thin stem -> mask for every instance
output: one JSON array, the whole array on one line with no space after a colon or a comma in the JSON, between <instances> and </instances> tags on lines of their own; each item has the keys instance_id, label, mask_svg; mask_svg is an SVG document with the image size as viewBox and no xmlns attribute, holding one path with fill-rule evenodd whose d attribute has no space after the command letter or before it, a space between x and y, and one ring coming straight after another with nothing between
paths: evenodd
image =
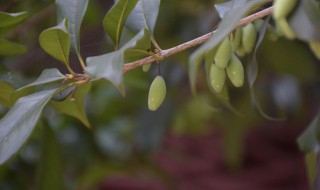
<instances>
[{"instance_id":1,"label":"thin stem","mask_svg":"<svg viewBox=\"0 0 320 190\"><path fill-rule=\"evenodd\" d=\"M85 70L86 66L79 52L77 55L80 63L83 70Z\"/></svg>"},{"instance_id":2,"label":"thin stem","mask_svg":"<svg viewBox=\"0 0 320 190\"><path fill-rule=\"evenodd\" d=\"M205 42L211 38L211 36L218 30L214 30L216 31L211 32L192 40L179 45L166 50L163 50L156 54L158 56L164 58L166 58L173 55L185 50L201 44ZM262 18L271 14L273 9L273 7L269 7L261 11L248 16L244 18L237 23L234 28L235 29L242 27L247 24L252 22L255 20ZM122 72L124 73L128 72L128 71L149 63L156 61L156 60L153 56L149 56L149 57L136 61L129 63L123 65Z\"/></svg>"},{"instance_id":3,"label":"thin stem","mask_svg":"<svg viewBox=\"0 0 320 190\"><path fill-rule=\"evenodd\" d=\"M163 60L163 57L156 54L150 51L148 51L137 49L129 49L129 51L132 51L141 53L146 54L153 57L156 61L160 61Z\"/></svg>"}]
</instances>

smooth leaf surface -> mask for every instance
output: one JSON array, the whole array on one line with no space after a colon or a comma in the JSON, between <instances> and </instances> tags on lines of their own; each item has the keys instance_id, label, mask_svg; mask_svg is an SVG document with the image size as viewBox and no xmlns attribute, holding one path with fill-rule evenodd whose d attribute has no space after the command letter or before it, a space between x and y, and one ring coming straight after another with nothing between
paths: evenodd
<instances>
[{"instance_id":1,"label":"smooth leaf surface","mask_svg":"<svg viewBox=\"0 0 320 190\"><path fill-rule=\"evenodd\" d=\"M215 7L218 14L220 18L224 18L225 15L231 10L236 7L242 6L244 4L248 2L248 0L232 0L230 1L229 1L221 3L215 4Z\"/></svg>"},{"instance_id":2,"label":"smooth leaf surface","mask_svg":"<svg viewBox=\"0 0 320 190\"><path fill-rule=\"evenodd\" d=\"M4 12L0 11L0 28L1 28L13 25L18 23L22 21L28 17L28 13L27 12L11 13Z\"/></svg>"},{"instance_id":3,"label":"smooth leaf surface","mask_svg":"<svg viewBox=\"0 0 320 190\"><path fill-rule=\"evenodd\" d=\"M56 108L59 112L76 118L80 120L86 127L91 128L91 126L87 118L85 110L85 100L86 96L89 92L91 87L91 83L87 83L89 84L82 85L76 88L74 93L75 93L73 98L71 94L66 100L65 100L61 102L53 101L51 101L51 105ZM74 100L71 99L74 98Z\"/></svg>"},{"instance_id":4,"label":"smooth leaf surface","mask_svg":"<svg viewBox=\"0 0 320 190\"><path fill-rule=\"evenodd\" d=\"M319 153L320 151L320 113L318 113L312 122L307 128L299 137L297 141L300 149L305 152L308 153L315 152Z\"/></svg>"},{"instance_id":5,"label":"smooth leaf surface","mask_svg":"<svg viewBox=\"0 0 320 190\"><path fill-rule=\"evenodd\" d=\"M154 30L158 15L159 11L160 5L161 0L139 0L139 1L129 16L125 24L128 28L136 32L138 32L143 29L148 29L152 35L154 34Z\"/></svg>"},{"instance_id":6,"label":"smooth leaf surface","mask_svg":"<svg viewBox=\"0 0 320 190\"><path fill-rule=\"evenodd\" d=\"M52 69L47 69L43 70L40 76L33 82L25 86L18 89L17 91L22 90L29 87L33 86L40 85L57 81L64 79L65 77L59 70L55 68L50 68Z\"/></svg>"},{"instance_id":7,"label":"smooth leaf surface","mask_svg":"<svg viewBox=\"0 0 320 190\"><path fill-rule=\"evenodd\" d=\"M5 81L0 80L0 103L2 106L9 107L11 106L11 101L10 97L11 95L14 91L13 87L7 82Z\"/></svg>"},{"instance_id":8,"label":"smooth leaf surface","mask_svg":"<svg viewBox=\"0 0 320 190\"><path fill-rule=\"evenodd\" d=\"M75 52L79 55L80 55L80 29L82 22L84 16L88 5L88 0L56 0L58 23L63 22L64 18L68 18L69 22L68 30L70 35L71 46L71 50Z\"/></svg>"},{"instance_id":9,"label":"smooth leaf surface","mask_svg":"<svg viewBox=\"0 0 320 190\"><path fill-rule=\"evenodd\" d=\"M10 110L0 121L0 164L2 164L9 159L12 155L16 153L30 135L36 124L39 118L44 107L56 91L56 89L50 90L42 91L20 98Z\"/></svg>"},{"instance_id":10,"label":"smooth leaf surface","mask_svg":"<svg viewBox=\"0 0 320 190\"><path fill-rule=\"evenodd\" d=\"M9 41L2 39L0 39L0 56L2 56L17 55L25 53L27 50L27 48L23 45Z\"/></svg>"},{"instance_id":11,"label":"smooth leaf surface","mask_svg":"<svg viewBox=\"0 0 320 190\"><path fill-rule=\"evenodd\" d=\"M62 190L64 189L63 180L63 169L61 157L60 153L59 144L56 138L53 130L48 126L41 126L45 129L44 130L42 141L42 146L40 158L38 162L36 186L36 189L41 190L39 189L54 190Z\"/></svg>"},{"instance_id":12,"label":"smooth leaf surface","mask_svg":"<svg viewBox=\"0 0 320 190\"><path fill-rule=\"evenodd\" d=\"M253 0L248 2L242 6L236 6L230 13L226 15L219 25L216 32L212 35L211 39L209 40L199 48L190 56L189 63L189 75L191 88L193 93L195 93L195 86L197 74L199 66L202 62L207 51L209 51L215 47L231 32L238 21L245 16L247 12L251 10L254 7L263 3L267 2L263 0Z\"/></svg>"},{"instance_id":13,"label":"smooth leaf surface","mask_svg":"<svg viewBox=\"0 0 320 190\"><path fill-rule=\"evenodd\" d=\"M40 34L39 39L40 46L44 49L44 51L50 55L54 58L62 62L66 65L68 66L69 64L69 58L70 42L70 38L69 33L67 29L68 25L68 19L64 19L63 21L56 26L45 30Z\"/></svg>"},{"instance_id":14,"label":"smooth leaf surface","mask_svg":"<svg viewBox=\"0 0 320 190\"><path fill-rule=\"evenodd\" d=\"M316 0L304 0L299 2L299 4L296 9L289 18L288 20L290 25L296 34L298 38L307 41L320 41L320 32L319 34L320 28L320 11L319 2L316 2Z\"/></svg>"},{"instance_id":15,"label":"smooth leaf surface","mask_svg":"<svg viewBox=\"0 0 320 190\"><path fill-rule=\"evenodd\" d=\"M108 12L103 20L103 26L105 31L106 31L113 41L115 45L115 49L118 49L120 41L122 30L126 20L136 5L138 1L139 0L118 0L114 5Z\"/></svg>"}]
</instances>

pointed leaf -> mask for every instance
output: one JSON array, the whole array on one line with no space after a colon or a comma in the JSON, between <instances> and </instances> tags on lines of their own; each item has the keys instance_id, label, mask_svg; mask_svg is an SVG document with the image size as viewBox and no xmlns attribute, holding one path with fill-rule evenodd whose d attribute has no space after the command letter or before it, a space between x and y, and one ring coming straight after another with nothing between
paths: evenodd
<instances>
[{"instance_id":1,"label":"pointed leaf","mask_svg":"<svg viewBox=\"0 0 320 190\"><path fill-rule=\"evenodd\" d=\"M18 150L28 138L36 124L39 118L44 107L48 102L52 96L56 93L56 89L39 92L20 98L10 110L0 121L0 164L1 164L8 160L12 155L18 151Z\"/></svg>"},{"instance_id":2,"label":"pointed leaf","mask_svg":"<svg viewBox=\"0 0 320 190\"><path fill-rule=\"evenodd\" d=\"M69 59L70 41L70 37L67 28L68 23L68 19L64 19L63 21L56 26L43 31L40 35L39 38L40 45L44 50L45 51L54 58L62 62L66 65L68 66L69 64Z\"/></svg>"},{"instance_id":3,"label":"pointed leaf","mask_svg":"<svg viewBox=\"0 0 320 190\"><path fill-rule=\"evenodd\" d=\"M44 130L43 138L42 143L42 148L40 158L38 162L36 186L36 189L57 190L62 190L64 189L63 180L63 173L62 162L59 148L59 144L52 129L48 126L43 126Z\"/></svg>"},{"instance_id":4,"label":"pointed leaf","mask_svg":"<svg viewBox=\"0 0 320 190\"><path fill-rule=\"evenodd\" d=\"M25 86L18 89L17 91L19 91L32 86L40 85L48 83L55 82L61 80L63 80L65 77L59 70L55 68L50 68L52 69L47 69L43 70L40 76L33 82Z\"/></svg>"},{"instance_id":5,"label":"pointed leaf","mask_svg":"<svg viewBox=\"0 0 320 190\"><path fill-rule=\"evenodd\" d=\"M26 48L25 46L17 43L12 42L2 39L0 39L0 56L16 55L25 53L27 49Z\"/></svg>"},{"instance_id":6,"label":"pointed leaf","mask_svg":"<svg viewBox=\"0 0 320 190\"><path fill-rule=\"evenodd\" d=\"M27 18L28 14L27 12L11 13L4 12L0 11L0 28L1 28L13 25L18 23L22 21Z\"/></svg>"},{"instance_id":7,"label":"pointed leaf","mask_svg":"<svg viewBox=\"0 0 320 190\"><path fill-rule=\"evenodd\" d=\"M118 49L122 31L124 25L126 20L131 12L137 4L138 0L118 0L114 5L109 11L106 15L103 21L104 30L106 31L113 41L115 45L115 49Z\"/></svg>"},{"instance_id":8,"label":"pointed leaf","mask_svg":"<svg viewBox=\"0 0 320 190\"><path fill-rule=\"evenodd\" d=\"M154 34L154 30L158 15L159 11L160 5L161 0L139 0L139 1L129 16L126 22L126 26L130 29L136 32L138 32L143 29L145 28L149 30L152 35Z\"/></svg>"},{"instance_id":9,"label":"pointed leaf","mask_svg":"<svg viewBox=\"0 0 320 190\"><path fill-rule=\"evenodd\" d=\"M70 96L65 100L61 102L53 101L51 101L51 105L57 109L58 111L62 113L76 118L80 120L86 127L91 128L91 126L87 118L85 110L85 100L86 96L90 90L91 86L91 83L87 83L89 84L82 85L76 88L75 95L73 98L71 94ZM74 98L74 100L71 99Z\"/></svg>"},{"instance_id":10,"label":"pointed leaf","mask_svg":"<svg viewBox=\"0 0 320 190\"><path fill-rule=\"evenodd\" d=\"M189 63L189 75L191 88L194 93L195 93L195 82L197 74L198 69L207 51L209 51L215 47L231 32L238 21L245 16L247 12L251 10L254 7L263 3L267 2L263 0L253 0L248 2L242 6L238 6L234 7L230 13L226 15L219 25L218 29L216 31L212 36L210 40L209 40L199 48L190 56Z\"/></svg>"},{"instance_id":11,"label":"pointed leaf","mask_svg":"<svg viewBox=\"0 0 320 190\"><path fill-rule=\"evenodd\" d=\"M80 55L80 27L88 5L88 0L56 0L58 23L63 22L64 18L68 18L69 22L69 30L71 45L71 50L79 55Z\"/></svg>"},{"instance_id":12,"label":"pointed leaf","mask_svg":"<svg viewBox=\"0 0 320 190\"><path fill-rule=\"evenodd\" d=\"M11 102L10 97L11 95L14 91L13 87L7 82L5 81L0 80L0 105L7 107L10 107L11 106Z\"/></svg>"},{"instance_id":13,"label":"pointed leaf","mask_svg":"<svg viewBox=\"0 0 320 190\"><path fill-rule=\"evenodd\" d=\"M297 141L300 149L305 152L308 153L315 152L319 153L320 151L320 111L315 117L313 121L312 122L303 133L299 136Z\"/></svg>"}]
</instances>

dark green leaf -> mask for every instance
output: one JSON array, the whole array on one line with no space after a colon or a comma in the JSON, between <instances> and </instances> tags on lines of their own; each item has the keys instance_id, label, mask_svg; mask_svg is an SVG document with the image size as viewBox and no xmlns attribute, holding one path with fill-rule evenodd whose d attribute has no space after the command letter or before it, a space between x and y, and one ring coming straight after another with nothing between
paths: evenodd
<instances>
[{"instance_id":1,"label":"dark green leaf","mask_svg":"<svg viewBox=\"0 0 320 190\"><path fill-rule=\"evenodd\" d=\"M91 126L87 118L85 110L85 100L86 96L90 90L91 86L91 83L87 83L89 84L82 85L76 88L74 92L74 96L73 98L72 94L65 100L61 102L53 101L51 101L51 105L56 108L59 112L76 118L80 120L86 127L91 128Z\"/></svg>"},{"instance_id":2,"label":"dark green leaf","mask_svg":"<svg viewBox=\"0 0 320 190\"><path fill-rule=\"evenodd\" d=\"M308 153L315 152L319 153L320 151L320 111L316 116L312 122L308 127L299 137L297 141L300 149L305 152Z\"/></svg>"},{"instance_id":3,"label":"dark green leaf","mask_svg":"<svg viewBox=\"0 0 320 190\"><path fill-rule=\"evenodd\" d=\"M126 22L126 26L130 29L136 32L138 32L143 29L148 29L152 35L154 34L154 30L158 15L159 11L160 5L161 0L139 0L139 1L131 13Z\"/></svg>"},{"instance_id":4,"label":"dark green leaf","mask_svg":"<svg viewBox=\"0 0 320 190\"><path fill-rule=\"evenodd\" d=\"M41 190L39 189L52 190L62 190L64 189L63 180L63 172L61 156L60 157L59 143L58 143L54 133L50 127L48 126L42 126L44 129L44 131L42 143L42 148L40 158L38 162L36 186L36 189Z\"/></svg>"},{"instance_id":5,"label":"dark green leaf","mask_svg":"<svg viewBox=\"0 0 320 190\"><path fill-rule=\"evenodd\" d=\"M17 43L12 42L2 39L0 39L0 56L4 56L13 55L21 54L25 53L27 49L26 48L25 46Z\"/></svg>"},{"instance_id":6,"label":"dark green leaf","mask_svg":"<svg viewBox=\"0 0 320 190\"><path fill-rule=\"evenodd\" d=\"M252 0L242 6L235 7L230 13L226 15L219 25L218 29L217 30L212 36L210 40L209 40L194 52L191 56L189 60L189 75L191 88L193 93L195 93L195 88L196 78L199 66L201 64L204 57L206 53L215 47L231 32L238 21L249 11L254 7L263 3L267 2L263 0Z\"/></svg>"},{"instance_id":7,"label":"dark green leaf","mask_svg":"<svg viewBox=\"0 0 320 190\"><path fill-rule=\"evenodd\" d=\"M39 38L40 46L50 55L56 59L62 62L67 66L69 65L69 58L70 42L70 38L69 33L67 29L68 25L68 19L64 19L63 21L56 26L45 30L40 34Z\"/></svg>"},{"instance_id":8,"label":"dark green leaf","mask_svg":"<svg viewBox=\"0 0 320 190\"><path fill-rule=\"evenodd\" d=\"M319 2L316 2L316 0L301 0L299 4L296 9L289 18L288 20L290 25L296 34L298 38L307 41L320 41L320 9Z\"/></svg>"},{"instance_id":9,"label":"dark green leaf","mask_svg":"<svg viewBox=\"0 0 320 190\"><path fill-rule=\"evenodd\" d=\"M27 139L31 133L37 122L39 118L44 107L55 93L56 93L57 89L53 89L39 92L20 98L10 110L0 121L0 164L2 164L10 158L14 154L15 154Z\"/></svg>"},{"instance_id":10,"label":"dark green leaf","mask_svg":"<svg viewBox=\"0 0 320 190\"><path fill-rule=\"evenodd\" d=\"M79 43L80 37L80 27L88 5L88 0L56 0L57 10L58 19L58 23L62 22L65 18L68 18L69 22L69 29L71 45L71 50L75 52L79 55L80 55L80 41Z\"/></svg>"},{"instance_id":11,"label":"dark green leaf","mask_svg":"<svg viewBox=\"0 0 320 190\"><path fill-rule=\"evenodd\" d=\"M0 104L3 106L8 107L12 106L10 97L11 95L14 91L13 87L7 82L5 81L0 80Z\"/></svg>"},{"instance_id":12,"label":"dark green leaf","mask_svg":"<svg viewBox=\"0 0 320 190\"><path fill-rule=\"evenodd\" d=\"M113 41L115 45L115 49L118 49L122 31L124 25L126 20L131 12L137 4L138 0L118 0L114 5L109 11L106 15L103 21L104 30L106 31Z\"/></svg>"},{"instance_id":13,"label":"dark green leaf","mask_svg":"<svg viewBox=\"0 0 320 190\"><path fill-rule=\"evenodd\" d=\"M27 12L13 13L9 13L0 11L0 28L1 28L13 25L18 23L22 21L27 18L28 15Z\"/></svg>"}]
</instances>

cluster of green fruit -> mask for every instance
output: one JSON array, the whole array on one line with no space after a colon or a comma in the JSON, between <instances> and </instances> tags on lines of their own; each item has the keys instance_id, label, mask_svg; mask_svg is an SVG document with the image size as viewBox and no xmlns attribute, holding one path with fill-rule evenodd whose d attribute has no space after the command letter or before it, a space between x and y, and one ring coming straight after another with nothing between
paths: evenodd
<instances>
[{"instance_id":1,"label":"cluster of green fruit","mask_svg":"<svg viewBox=\"0 0 320 190\"><path fill-rule=\"evenodd\" d=\"M239 28L234 31L226 38L221 42L218 48L214 57L214 60L211 66L210 71L210 84L215 91L219 93L222 91L227 75L234 87L239 87L243 86L244 80L244 69L242 64L238 56L241 57L245 56L247 54L252 52L255 46L257 39L257 31L255 25L252 23L250 23L245 26L241 28Z\"/></svg>"}]
</instances>

